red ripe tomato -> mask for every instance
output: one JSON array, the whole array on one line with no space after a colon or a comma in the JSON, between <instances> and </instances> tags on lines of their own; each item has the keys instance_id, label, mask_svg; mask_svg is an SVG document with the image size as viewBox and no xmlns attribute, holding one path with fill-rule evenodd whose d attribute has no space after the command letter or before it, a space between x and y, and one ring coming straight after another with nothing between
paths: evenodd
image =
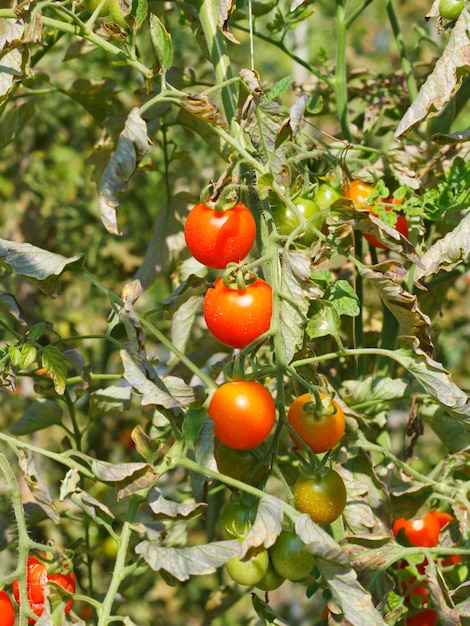
<instances>
[{"instance_id":1,"label":"red ripe tomato","mask_svg":"<svg viewBox=\"0 0 470 626\"><path fill-rule=\"evenodd\" d=\"M328 451L336 445L341 439L345 430L345 420L343 411L337 402L333 400L329 403L328 407L324 407L324 412L315 413L315 402L309 393L300 396L294 401L289 410L287 415L287 419L294 429L302 439L311 449L316 454ZM301 447L301 443L290 433L291 438L298 447ZM323 399L328 397L326 393L320 392L319 396Z\"/></svg>"},{"instance_id":2,"label":"red ripe tomato","mask_svg":"<svg viewBox=\"0 0 470 626\"><path fill-rule=\"evenodd\" d=\"M200 262L212 268L223 269L231 262L238 263L246 257L252 248L256 234L256 225L252 213L245 205L238 203L232 208L220 211L210 207L200 201L193 208L187 218L184 229L186 244L192 255Z\"/></svg>"},{"instance_id":3,"label":"red ripe tomato","mask_svg":"<svg viewBox=\"0 0 470 626\"><path fill-rule=\"evenodd\" d=\"M218 278L215 282L213 287L208 289L204 298L203 313L209 331L222 343L233 348L243 348L258 338L270 328L272 313L272 288L263 280L258 278L252 283L242 289L232 288L225 285L222 278Z\"/></svg>"},{"instance_id":4,"label":"red ripe tomato","mask_svg":"<svg viewBox=\"0 0 470 626\"><path fill-rule=\"evenodd\" d=\"M417 583L416 580L416 576L412 575L406 580L400 581L400 585L405 598L405 602L409 604L411 596L416 596L420 597L422 607L426 605L428 601L429 589L425 584ZM427 561L425 560L422 564L417 565L417 569L420 574L424 574ZM400 565L401 570L408 567L408 561L403 561Z\"/></svg>"},{"instance_id":5,"label":"red ripe tomato","mask_svg":"<svg viewBox=\"0 0 470 626\"><path fill-rule=\"evenodd\" d=\"M13 604L8 594L3 590L0 593L0 626L14 626L15 618L15 613L14 609Z\"/></svg>"},{"instance_id":6,"label":"red ripe tomato","mask_svg":"<svg viewBox=\"0 0 470 626\"><path fill-rule=\"evenodd\" d=\"M373 210L373 206L367 206L368 197L375 191L374 187L358 180L353 180L343 188L344 197L350 198L357 207L369 210L373 215L377 215ZM396 230L408 239L409 235L408 223L406 217L399 216L395 225ZM377 248L388 250L389 248L373 235L366 233L362 233L370 245ZM401 200L395 200L391 198L387 198L384 202L389 205L384 210L389 211L393 208L393 204L400 204Z\"/></svg>"},{"instance_id":7,"label":"red ripe tomato","mask_svg":"<svg viewBox=\"0 0 470 626\"><path fill-rule=\"evenodd\" d=\"M402 216L399 216L394 226L396 230L408 239L409 235L408 223L406 217ZM375 237L375 236L368 233L362 233L367 240L371 246L382 249L387 250L390 249ZM387 211L391 209L386 208Z\"/></svg>"},{"instance_id":8,"label":"red ripe tomato","mask_svg":"<svg viewBox=\"0 0 470 626\"><path fill-rule=\"evenodd\" d=\"M417 613L411 617L407 618L406 622L406 626L437 626L438 622L437 614L435 610L431 609L427 609L418 613Z\"/></svg>"},{"instance_id":9,"label":"red ripe tomato","mask_svg":"<svg viewBox=\"0 0 470 626\"><path fill-rule=\"evenodd\" d=\"M222 384L214 394L210 402L208 410L209 415L215 423L214 433L216 438L225 445L240 450L245 450L253 448L263 442L270 433L275 422L275 403L269 391L260 383L249 381L235 381Z\"/></svg>"},{"instance_id":10,"label":"red ripe tomato","mask_svg":"<svg viewBox=\"0 0 470 626\"><path fill-rule=\"evenodd\" d=\"M74 593L75 589L75 575L73 571L65 573L60 572L48 574L46 564L35 557L29 557L27 563L27 592L30 608L35 615L40 616L44 610L44 590L50 581L62 587L70 593ZM19 604L20 600L19 582L16 578L13 583L13 593L16 600ZM73 598L66 602L65 609L65 613L70 612L73 604ZM54 585L49 586L50 593L50 597L54 599ZM29 624L35 624L36 620L29 618Z\"/></svg>"},{"instance_id":11,"label":"red ripe tomato","mask_svg":"<svg viewBox=\"0 0 470 626\"><path fill-rule=\"evenodd\" d=\"M429 511L427 515L429 517L433 517L438 521L440 529L441 529L454 519L454 517L449 513L445 511Z\"/></svg>"},{"instance_id":12,"label":"red ripe tomato","mask_svg":"<svg viewBox=\"0 0 470 626\"><path fill-rule=\"evenodd\" d=\"M411 545L422 547L433 547L437 545L439 539L440 525L436 517L428 513L422 518L407 520L403 517L394 521L393 526L393 533L396 538L398 534L402 529L405 536Z\"/></svg>"},{"instance_id":13,"label":"red ripe tomato","mask_svg":"<svg viewBox=\"0 0 470 626\"><path fill-rule=\"evenodd\" d=\"M329 470L314 476L310 476L300 475L294 486L294 492L295 506L300 512L308 514L314 522L320 525L330 524L340 516L345 508L347 497L346 489L343 480L339 474L333 470Z\"/></svg>"}]
</instances>

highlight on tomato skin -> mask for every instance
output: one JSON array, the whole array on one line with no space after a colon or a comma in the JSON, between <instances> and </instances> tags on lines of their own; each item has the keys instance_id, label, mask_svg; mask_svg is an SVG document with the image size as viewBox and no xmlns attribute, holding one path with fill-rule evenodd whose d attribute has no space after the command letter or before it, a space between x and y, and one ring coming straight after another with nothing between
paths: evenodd
<instances>
[{"instance_id":1,"label":"highlight on tomato skin","mask_svg":"<svg viewBox=\"0 0 470 626\"><path fill-rule=\"evenodd\" d=\"M219 211L199 201L191 210L185 222L184 233L186 244L193 257L204 265L217 269L225 269L228 263L239 263L248 255L254 243L256 235L256 223L250 210L243 203L238 203L231 208Z\"/></svg>"},{"instance_id":2,"label":"highlight on tomato skin","mask_svg":"<svg viewBox=\"0 0 470 626\"><path fill-rule=\"evenodd\" d=\"M438 542L441 527L437 519L428 513L422 518L408 520L403 517L396 519L393 523L393 533L396 538L403 536L411 545L419 547L435 547Z\"/></svg>"}]
</instances>

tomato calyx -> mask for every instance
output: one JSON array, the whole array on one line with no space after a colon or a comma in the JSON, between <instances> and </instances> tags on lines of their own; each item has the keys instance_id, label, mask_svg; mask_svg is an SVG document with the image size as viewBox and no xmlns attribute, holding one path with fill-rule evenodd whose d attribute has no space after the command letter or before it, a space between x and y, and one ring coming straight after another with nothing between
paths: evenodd
<instances>
[{"instance_id":1,"label":"tomato calyx","mask_svg":"<svg viewBox=\"0 0 470 626\"><path fill-rule=\"evenodd\" d=\"M315 389L310 395L312 400L307 402L301 407L306 413L311 413L314 419L321 420L323 416L334 415L338 410L336 406L333 402L334 395L330 393L328 394L321 394Z\"/></svg>"},{"instance_id":2,"label":"tomato calyx","mask_svg":"<svg viewBox=\"0 0 470 626\"><path fill-rule=\"evenodd\" d=\"M229 263L225 271L222 276L223 283L226 287L235 291L244 291L249 286L254 284L258 279L257 274L235 263Z\"/></svg>"}]
</instances>

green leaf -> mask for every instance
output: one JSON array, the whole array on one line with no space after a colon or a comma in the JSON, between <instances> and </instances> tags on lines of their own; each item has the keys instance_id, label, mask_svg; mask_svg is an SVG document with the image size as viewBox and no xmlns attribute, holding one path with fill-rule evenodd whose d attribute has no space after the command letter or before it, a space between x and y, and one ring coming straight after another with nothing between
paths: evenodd
<instances>
[{"instance_id":1,"label":"green leaf","mask_svg":"<svg viewBox=\"0 0 470 626\"><path fill-rule=\"evenodd\" d=\"M38 322L31 327L28 331L27 335L31 341L37 341L44 333L52 328L52 324L45 322Z\"/></svg>"},{"instance_id":2,"label":"green leaf","mask_svg":"<svg viewBox=\"0 0 470 626\"><path fill-rule=\"evenodd\" d=\"M333 336L337 336L341 325L341 321L338 313L335 307L332 303L325 300L318 300L311 303L309 314L309 318L306 330L308 335L312 339L329 335Z\"/></svg>"},{"instance_id":3,"label":"green leaf","mask_svg":"<svg viewBox=\"0 0 470 626\"><path fill-rule=\"evenodd\" d=\"M37 350L35 346L32 343L28 342L22 346L21 350L21 354L20 361L19 365L21 369L26 369L30 365L36 360Z\"/></svg>"},{"instance_id":4,"label":"green leaf","mask_svg":"<svg viewBox=\"0 0 470 626\"><path fill-rule=\"evenodd\" d=\"M151 13L150 16L150 32L152 43L156 53L161 69L164 74L168 69L170 69L173 63L173 46L171 36L166 29L164 25L158 17Z\"/></svg>"},{"instance_id":5,"label":"green leaf","mask_svg":"<svg viewBox=\"0 0 470 626\"><path fill-rule=\"evenodd\" d=\"M41 363L46 371L52 378L55 390L60 395L64 394L67 380L67 364L65 358L58 348L52 345L46 345L41 352Z\"/></svg>"},{"instance_id":6,"label":"green leaf","mask_svg":"<svg viewBox=\"0 0 470 626\"><path fill-rule=\"evenodd\" d=\"M19 366L21 358L21 349L16 346L10 345L9 344L8 349L8 350L10 358L12 365L16 367Z\"/></svg>"},{"instance_id":7,"label":"green leaf","mask_svg":"<svg viewBox=\"0 0 470 626\"><path fill-rule=\"evenodd\" d=\"M186 413L183 424L183 432L185 440L190 444L193 444L197 439L205 422L209 419L207 412L204 408L199 408L197 409L189 409Z\"/></svg>"},{"instance_id":8,"label":"green leaf","mask_svg":"<svg viewBox=\"0 0 470 626\"><path fill-rule=\"evenodd\" d=\"M34 401L26 410L18 421L11 425L10 430L13 435L17 436L29 434L46 428L52 425L60 425L62 422L62 416L63 412L61 406L55 401L48 399L41 398Z\"/></svg>"},{"instance_id":9,"label":"green leaf","mask_svg":"<svg viewBox=\"0 0 470 626\"><path fill-rule=\"evenodd\" d=\"M288 91L293 80L294 80L294 76L290 75L283 78L276 83L270 90L267 95L267 100L275 100Z\"/></svg>"},{"instance_id":10,"label":"green leaf","mask_svg":"<svg viewBox=\"0 0 470 626\"><path fill-rule=\"evenodd\" d=\"M254 610L261 619L266 624L273 624L276 626L288 626L288 624L283 620L282 616L278 615L272 607L266 602L260 599L256 594L252 594L252 601Z\"/></svg>"},{"instance_id":11,"label":"green leaf","mask_svg":"<svg viewBox=\"0 0 470 626\"><path fill-rule=\"evenodd\" d=\"M347 280L337 280L331 287L328 295L328 299L333 305L339 316L346 315L354 317L359 315L360 311L360 302L358 297L353 288Z\"/></svg>"}]
</instances>

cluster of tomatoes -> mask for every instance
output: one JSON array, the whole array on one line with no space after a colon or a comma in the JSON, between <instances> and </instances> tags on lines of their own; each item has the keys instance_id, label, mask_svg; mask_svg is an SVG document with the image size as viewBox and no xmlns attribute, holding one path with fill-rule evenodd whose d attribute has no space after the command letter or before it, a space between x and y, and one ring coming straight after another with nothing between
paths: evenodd
<instances>
[{"instance_id":1,"label":"cluster of tomatoes","mask_svg":"<svg viewBox=\"0 0 470 626\"><path fill-rule=\"evenodd\" d=\"M48 596L52 609L58 604L63 604L65 614L69 613L73 604L73 598L64 599L64 595L69 596L75 592L76 580L70 561L66 558L64 561L51 563L35 556L29 556L27 563L27 575L26 588L29 607L33 614L39 617L44 613L45 593L47 588ZM4 590L0 590L0 626L14 626L15 620L15 609L9 594ZM17 603L20 604L20 595L19 580L15 579L12 586L13 595ZM37 620L32 617L28 617L28 624L35 624Z\"/></svg>"},{"instance_id":2,"label":"cluster of tomatoes","mask_svg":"<svg viewBox=\"0 0 470 626\"><path fill-rule=\"evenodd\" d=\"M325 223L327 213L335 201L342 197L351 199L357 209L364 209L377 217L376 212L378 201L369 203L368 198L374 195L377 188L360 180L354 180L344 185L342 192L328 183L320 183L313 197L299 196L295 197L293 202L296 207L295 213L291 208L279 203L273 204L272 213L275 224L279 234L288 237L293 231L299 231L299 236L295 240L308 247L316 237L315 229L320 231ZM395 224L395 229L407 239L409 235L408 221L404 215L399 215ZM363 233L371 247L388 250L387 246L375 236L368 233ZM381 204L387 212L397 208L395 207L403 201L389 197L383 200Z\"/></svg>"},{"instance_id":3,"label":"cluster of tomatoes","mask_svg":"<svg viewBox=\"0 0 470 626\"><path fill-rule=\"evenodd\" d=\"M231 578L240 585L253 586L263 591L271 591L277 588L286 580L297 582L308 579L314 565L314 557L306 548L301 540L292 529L285 527L272 547L268 549L262 546L255 549L242 559L235 557L226 564L226 570ZM257 503L249 496L236 494L226 504L222 510L220 519L222 535L226 539L237 539L242 540L248 533L255 519L257 510Z\"/></svg>"},{"instance_id":4,"label":"cluster of tomatoes","mask_svg":"<svg viewBox=\"0 0 470 626\"><path fill-rule=\"evenodd\" d=\"M233 272L229 270L221 277L217 278L204 297L203 310L204 319L210 332L222 343L233 348L244 348L269 330L272 314L272 289L268 283L253 273L234 268ZM207 267L226 270L227 266L239 264L248 254L253 246L256 235L256 224L250 209L240 202L229 208L219 209L199 201L190 212L185 223L184 232L187 246L194 258Z\"/></svg>"},{"instance_id":5,"label":"cluster of tomatoes","mask_svg":"<svg viewBox=\"0 0 470 626\"><path fill-rule=\"evenodd\" d=\"M375 187L359 180L353 180L343 188L344 197L351 199L356 207L370 211L374 216L378 216L373 207L368 204L368 199L375 191ZM408 223L405 216L402 215L397 218L394 228L408 240L409 235ZM364 236L367 240L370 246L377 248L388 250L388 247L376 237L368 233L364 233ZM386 211L391 211L395 205L400 204L401 200L390 198L386 198L383 203Z\"/></svg>"},{"instance_id":6,"label":"cluster of tomatoes","mask_svg":"<svg viewBox=\"0 0 470 626\"><path fill-rule=\"evenodd\" d=\"M406 605L412 610L417 611L406 619L406 626L435 626L439 623L436 611L429 606L430 600L430 590L426 583L425 570L428 561L425 559L417 567L418 577L407 574L408 562L404 560L400 565L400 582ZM409 520L402 518L395 520L393 526L393 532L397 540L411 546L431 548L438 545L441 531L446 525L454 519L452 515L445 511L428 511L423 517ZM442 559L441 565L444 569L458 565L461 560L460 555L450 555Z\"/></svg>"}]
</instances>

